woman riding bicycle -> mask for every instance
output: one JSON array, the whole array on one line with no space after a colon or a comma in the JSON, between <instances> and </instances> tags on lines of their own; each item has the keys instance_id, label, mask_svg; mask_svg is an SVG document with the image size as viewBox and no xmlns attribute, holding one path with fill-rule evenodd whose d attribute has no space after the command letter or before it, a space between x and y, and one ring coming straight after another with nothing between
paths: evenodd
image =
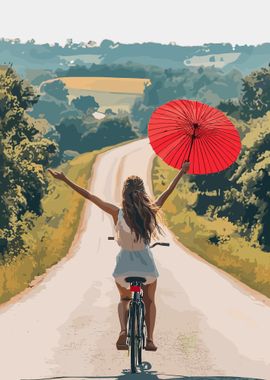
<instances>
[{"instance_id":1,"label":"woman riding bicycle","mask_svg":"<svg viewBox=\"0 0 270 380\"><path fill-rule=\"evenodd\" d=\"M143 298L145 305L145 319L147 331L147 336L145 349L151 351L156 351L157 348L153 340L153 334L156 316L155 295L158 273L149 245L152 237L156 238L157 232L162 233L162 229L158 222L160 215L158 211L172 192L182 175L188 171L189 167L189 163L185 162L179 172L166 190L153 202L145 190L143 180L137 176L130 176L125 180L122 191L122 208L107 202L92 194L87 190L80 187L68 179L63 172L58 172L47 169L56 178L62 180L84 197L93 202L104 211L108 213L112 216L114 221L116 234L115 239L121 248L116 258L116 264L113 274L120 296L120 301L118 305L118 312L121 329L116 345L117 349L122 350L129 349L126 343L127 333L127 329L128 309L131 298L131 293L124 279L128 276L139 276L143 277L147 280L143 286Z\"/></svg>"}]
</instances>

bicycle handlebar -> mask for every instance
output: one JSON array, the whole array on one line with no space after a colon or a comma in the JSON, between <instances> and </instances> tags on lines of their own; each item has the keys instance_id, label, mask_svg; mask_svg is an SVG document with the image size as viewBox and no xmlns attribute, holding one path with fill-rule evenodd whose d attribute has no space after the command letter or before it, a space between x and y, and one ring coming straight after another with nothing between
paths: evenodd
<instances>
[{"instance_id":1,"label":"bicycle handlebar","mask_svg":"<svg viewBox=\"0 0 270 380\"><path fill-rule=\"evenodd\" d=\"M166 242L157 242L153 243L150 247L149 245L149 248L152 248L156 246L157 245L166 246L170 246L170 243ZM112 236L108 236L108 240L114 240L114 237Z\"/></svg>"},{"instance_id":2,"label":"bicycle handlebar","mask_svg":"<svg viewBox=\"0 0 270 380\"><path fill-rule=\"evenodd\" d=\"M170 246L170 243L164 242L157 242L153 243L150 247L151 248L155 247L157 245L166 246Z\"/></svg>"}]
</instances>

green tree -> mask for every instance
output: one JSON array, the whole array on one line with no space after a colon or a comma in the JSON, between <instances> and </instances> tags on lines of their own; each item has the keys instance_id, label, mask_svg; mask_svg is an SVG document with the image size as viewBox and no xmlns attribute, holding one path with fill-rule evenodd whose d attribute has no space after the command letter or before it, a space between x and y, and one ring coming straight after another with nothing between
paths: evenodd
<instances>
[{"instance_id":1,"label":"green tree","mask_svg":"<svg viewBox=\"0 0 270 380\"><path fill-rule=\"evenodd\" d=\"M0 204L1 208L0 221L0 252L3 257L15 255L19 254L22 250L27 250L23 238L23 233L26 229L31 227L31 217L23 218L27 211L34 217L42 213L41 199L47 187L47 182L44 169L50 165L51 161L58 151L58 148L56 143L44 138L40 138L38 131L27 117L26 110L37 102L38 98L32 87L28 86L20 79L12 68L8 67L5 71L0 74L0 178Z\"/></svg>"},{"instance_id":2,"label":"green tree","mask_svg":"<svg viewBox=\"0 0 270 380\"><path fill-rule=\"evenodd\" d=\"M236 118L239 118L240 116L240 105L230 99L222 101L218 104L217 108L226 113Z\"/></svg>"},{"instance_id":3,"label":"green tree","mask_svg":"<svg viewBox=\"0 0 270 380\"><path fill-rule=\"evenodd\" d=\"M68 101L68 97L69 93L68 90L63 82L59 80L54 81L45 83L41 87L42 94L39 98L39 100L32 108L29 112L33 117L38 118L46 118L49 123L54 124L59 123L61 119L65 115L67 111L71 111L70 108L71 108Z\"/></svg>"},{"instance_id":4,"label":"green tree","mask_svg":"<svg viewBox=\"0 0 270 380\"><path fill-rule=\"evenodd\" d=\"M253 118L257 118L262 116L266 114L266 112L270 110L270 63L267 68L262 68L259 70L254 71L248 75L243 79L242 93L240 99L240 104L241 108L240 115L243 120L247 121Z\"/></svg>"},{"instance_id":5,"label":"green tree","mask_svg":"<svg viewBox=\"0 0 270 380\"><path fill-rule=\"evenodd\" d=\"M268 228L270 220L270 193L269 195L270 181L269 171L270 169L270 134L268 125L269 121L270 113L263 118L252 120L250 124L250 130L242 141L244 148L238 162L239 166L230 179L232 187L224 192L224 203L219 205L218 216L227 216L230 220L238 225L240 231L248 240L253 239L258 241L264 250L270 251L270 236L268 232Z\"/></svg>"},{"instance_id":6,"label":"green tree","mask_svg":"<svg viewBox=\"0 0 270 380\"><path fill-rule=\"evenodd\" d=\"M104 113L105 113L106 116L113 116L117 114L114 112L113 111L111 108L107 108Z\"/></svg>"},{"instance_id":7,"label":"green tree","mask_svg":"<svg viewBox=\"0 0 270 380\"><path fill-rule=\"evenodd\" d=\"M99 108L99 104L96 102L94 97L92 96L81 96L72 100L71 104L75 107L81 111L85 113L88 111L91 113L92 113L96 112Z\"/></svg>"},{"instance_id":8,"label":"green tree","mask_svg":"<svg viewBox=\"0 0 270 380\"><path fill-rule=\"evenodd\" d=\"M57 99L66 103L68 103L68 97L69 93L68 90L65 85L61 80L52 80L54 81L44 83L41 87L41 91Z\"/></svg>"},{"instance_id":9,"label":"green tree","mask_svg":"<svg viewBox=\"0 0 270 380\"><path fill-rule=\"evenodd\" d=\"M99 149L106 146L116 144L120 142L130 140L135 138L139 135L133 130L131 122L127 116L121 117L115 116L117 117L109 117L102 120L97 124L97 128L85 133L82 137L82 146L85 151L95 149Z\"/></svg>"}]
</instances>

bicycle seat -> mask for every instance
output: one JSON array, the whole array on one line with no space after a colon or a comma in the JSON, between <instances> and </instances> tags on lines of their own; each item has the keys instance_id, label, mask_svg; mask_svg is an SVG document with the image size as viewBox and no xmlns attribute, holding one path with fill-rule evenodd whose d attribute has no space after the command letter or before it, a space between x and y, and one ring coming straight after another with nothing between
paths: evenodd
<instances>
[{"instance_id":1,"label":"bicycle seat","mask_svg":"<svg viewBox=\"0 0 270 380\"><path fill-rule=\"evenodd\" d=\"M138 282L142 283L146 282L146 279L142 277L126 277L125 280L126 282L130 283L134 282Z\"/></svg>"}]
</instances>

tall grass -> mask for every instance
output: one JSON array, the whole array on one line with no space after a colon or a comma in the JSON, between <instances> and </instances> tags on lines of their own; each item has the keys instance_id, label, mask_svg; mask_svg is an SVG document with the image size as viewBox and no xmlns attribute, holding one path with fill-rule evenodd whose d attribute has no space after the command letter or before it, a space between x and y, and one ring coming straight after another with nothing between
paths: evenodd
<instances>
[{"instance_id":1,"label":"tall grass","mask_svg":"<svg viewBox=\"0 0 270 380\"><path fill-rule=\"evenodd\" d=\"M163 213L166 223L171 231L173 231L179 241L192 251L211 263L227 272L252 288L269 297L270 297L270 254L262 251L256 241L248 242L238 234L236 226L226 218L220 218L212 219L205 216L199 216L193 211L192 206L196 201L197 195L191 192L188 177L182 177L176 188L164 204L163 209ZM152 170L153 195L157 196L164 191L177 173L177 170L166 165L159 157L155 157ZM210 243L209 238L216 236L222 237L218 245Z\"/></svg>"}]
</instances>

